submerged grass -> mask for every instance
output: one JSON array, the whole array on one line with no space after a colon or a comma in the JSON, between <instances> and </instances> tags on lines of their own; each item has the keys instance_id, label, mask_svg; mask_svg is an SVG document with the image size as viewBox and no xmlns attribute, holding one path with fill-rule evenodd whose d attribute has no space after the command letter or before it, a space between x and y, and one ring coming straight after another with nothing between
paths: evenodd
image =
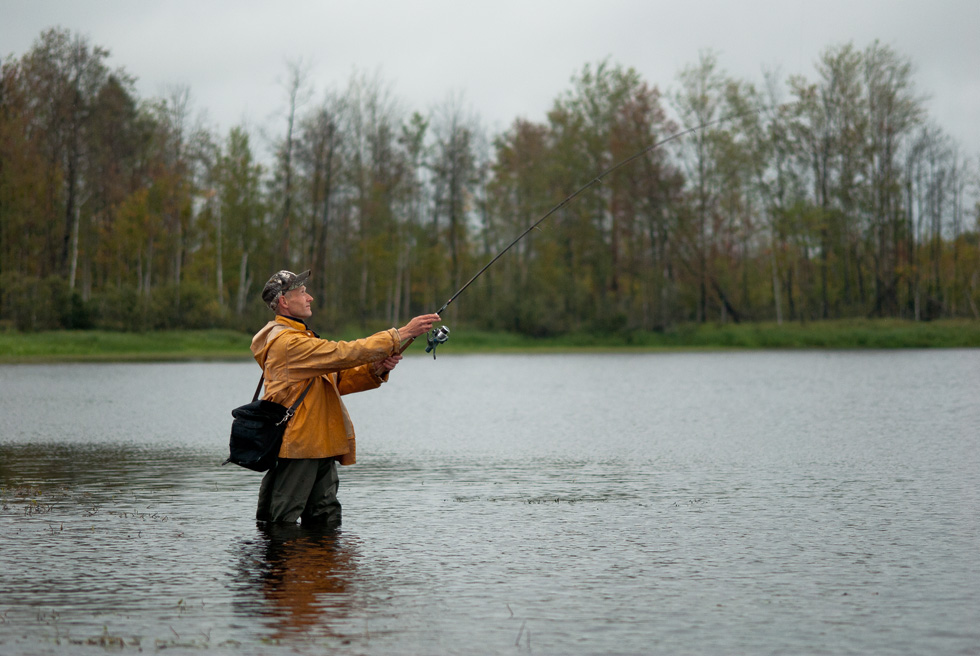
<instances>
[{"instance_id":1,"label":"submerged grass","mask_svg":"<svg viewBox=\"0 0 980 656\"><path fill-rule=\"evenodd\" d=\"M440 353L559 352L615 350L801 349L980 348L980 321L959 319L919 322L886 319L876 320L853 319L804 323L686 324L664 332L577 333L545 338L536 338L510 333L469 330L463 327L453 330L449 343L440 349ZM189 330L128 333L101 331L57 331L34 333L0 332L0 362L144 361L215 360L249 360L251 335L229 330ZM368 332L348 329L335 336L339 339L353 339ZM407 353L423 354L425 342L421 339Z\"/></svg>"}]
</instances>

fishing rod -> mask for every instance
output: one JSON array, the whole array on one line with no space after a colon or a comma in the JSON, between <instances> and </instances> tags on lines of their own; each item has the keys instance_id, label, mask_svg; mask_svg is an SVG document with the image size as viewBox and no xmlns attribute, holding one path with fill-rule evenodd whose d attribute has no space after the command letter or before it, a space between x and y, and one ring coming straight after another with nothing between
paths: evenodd
<instances>
[{"instance_id":1,"label":"fishing rod","mask_svg":"<svg viewBox=\"0 0 980 656\"><path fill-rule=\"evenodd\" d=\"M724 116L675 133L648 146L604 170L564 199L526 229L488 262L444 303L434 314L440 314L478 278L515 245L547 219L582 193L598 183L609 174L629 164L650 152L672 141L706 128L743 116L764 111L765 106ZM426 334L427 344L426 353L431 352L435 359L435 349L448 340L450 330L444 325ZM402 346L398 353L403 352L415 341L414 336Z\"/></svg>"}]
</instances>

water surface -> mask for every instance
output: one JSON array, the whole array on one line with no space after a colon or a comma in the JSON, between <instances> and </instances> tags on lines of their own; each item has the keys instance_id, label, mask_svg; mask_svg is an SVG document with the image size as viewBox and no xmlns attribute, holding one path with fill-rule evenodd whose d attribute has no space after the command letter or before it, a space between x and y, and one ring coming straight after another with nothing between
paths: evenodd
<instances>
[{"instance_id":1,"label":"water surface","mask_svg":"<svg viewBox=\"0 0 980 656\"><path fill-rule=\"evenodd\" d=\"M975 654L980 646L980 531L979 518L980 351L821 352L495 356L465 356L444 350L437 361L409 357L381 390L345 397L358 431L358 465L340 469L344 527L334 532L263 528L252 521L259 474L223 466L231 408L249 400L259 373L254 363L0 366L0 652L44 654L104 653L108 649L200 653L467 654L471 653L614 654L826 653Z\"/></svg>"}]
</instances>

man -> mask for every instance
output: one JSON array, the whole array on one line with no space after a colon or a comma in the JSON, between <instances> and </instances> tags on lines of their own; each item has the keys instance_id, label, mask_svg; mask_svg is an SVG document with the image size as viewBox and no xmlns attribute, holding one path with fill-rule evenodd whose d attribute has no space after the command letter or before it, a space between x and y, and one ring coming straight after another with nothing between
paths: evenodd
<instances>
[{"instance_id":1,"label":"man","mask_svg":"<svg viewBox=\"0 0 980 656\"><path fill-rule=\"evenodd\" d=\"M439 318L437 314L419 315L399 329L393 328L352 342L337 342L320 339L304 322L312 316L312 298L305 286L311 271L299 273L280 271L270 278L262 292L263 300L277 315L254 336L251 347L255 360L263 367L265 391L263 398L289 407L298 399L312 379L312 385L287 425L277 465L267 472L260 485L257 520L292 523L300 519L304 525L340 525L341 506L336 496L338 486L337 463L347 465L355 463L355 433L340 395L378 388L402 358L399 352L402 341L426 333Z\"/></svg>"}]
</instances>

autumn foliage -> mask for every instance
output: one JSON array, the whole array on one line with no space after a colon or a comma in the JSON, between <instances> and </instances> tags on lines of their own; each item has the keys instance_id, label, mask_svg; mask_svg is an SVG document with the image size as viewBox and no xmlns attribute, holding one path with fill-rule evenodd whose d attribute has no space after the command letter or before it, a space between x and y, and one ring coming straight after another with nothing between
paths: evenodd
<instances>
[{"instance_id":1,"label":"autumn foliage","mask_svg":"<svg viewBox=\"0 0 980 656\"><path fill-rule=\"evenodd\" d=\"M243 125L221 134L193 120L189 89L175 89L165 98L138 98L130 74L108 68L109 52L63 30L49 30L26 53L3 61L0 78L0 325L26 330L97 327L124 330L224 327L252 329L268 316L258 293L272 271L311 268L318 325L386 323L437 307L525 228L608 167L679 131L691 131L602 178L520 242L452 306L450 320L485 328L545 336L577 331L652 331L692 322L805 321L847 317L980 318L980 279L975 166L928 116L914 86L911 63L884 45L830 47L818 57L816 78L767 79L763 89L727 76L710 52L681 71L665 93L631 69L605 62L583 66L540 123L518 118L501 134L489 135L457 96L425 112L405 112L381 80L355 73L345 89L316 98L301 66L290 66L284 95L288 109L265 143Z\"/></svg>"}]
</instances>

